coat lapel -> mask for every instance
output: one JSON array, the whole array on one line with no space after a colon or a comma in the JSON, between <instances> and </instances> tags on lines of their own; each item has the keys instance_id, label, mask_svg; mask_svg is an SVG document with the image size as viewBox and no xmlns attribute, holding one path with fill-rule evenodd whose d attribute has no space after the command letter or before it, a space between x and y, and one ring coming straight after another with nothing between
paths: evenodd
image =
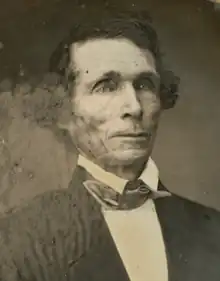
<instances>
[{"instance_id":1,"label":"coat lapel","mask_svg":"<svg viewBox=\"0 0 220 281\"><path fill-rule=\"evenodd\" d=\"M87 172L81 167L77 166L74 172L69 188L73 190L78 189L77 194L79 194L79 200L83 200L84 197L86 197L88 206L88 219L90 222L91 228L87 230L91 232L92 240L99 242L94 244L94 246L79 265L76 272L76 280L83 281L87 280L96 281L104 281L102 280L110 281L114 280L127 281L131 281L128 276L114 241L104 218L103 214L101 210L101 206L91 194L87 190L83 183L90 175L86 174ZM100 220L99 229L95 229L92 227L94 218L95 220L96 218Z\"/></svg>"}]
</instances>

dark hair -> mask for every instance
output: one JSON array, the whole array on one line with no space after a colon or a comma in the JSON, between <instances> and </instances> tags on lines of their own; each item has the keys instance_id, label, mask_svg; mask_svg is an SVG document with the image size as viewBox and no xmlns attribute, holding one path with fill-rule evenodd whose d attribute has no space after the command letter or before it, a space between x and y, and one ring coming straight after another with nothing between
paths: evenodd
<instances>
[{"instance_id":1,"label":"dark hair","mask_svg":"<svg viewBox=\"0 0 220 281\"><path fill-rule=\"evenodd\" d=\"M161 77L161 81L160 96L163 108L166 109L170 108L174 106L178 97L178 90L179 78L172 73L174 72L165 70L162 61L162 56L159 48L159 44L157 34L153 27L152 22L147 12L141 11L143 12L135 12L117 13L117 15L110 15L103 12L101 17L82 19L82 23L78 22L73 27L66 38L60 43L51 56L49 66L49 71L57 73L60 78L60 82L68 89L69 85L75 81L76 73L69 67L70 61L70 48L72 44L79 42L84 42L91 39L102 38L124 38L128 39L134 43L140 48L149 50L155 58L157 70Z\"/></svg>"}]
</instances>

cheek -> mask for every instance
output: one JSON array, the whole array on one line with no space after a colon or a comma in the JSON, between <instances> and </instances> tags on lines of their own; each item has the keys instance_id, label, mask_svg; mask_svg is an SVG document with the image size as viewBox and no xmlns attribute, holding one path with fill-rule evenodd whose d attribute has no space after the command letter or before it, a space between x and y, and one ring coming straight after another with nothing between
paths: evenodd
<instances>
[{"instance_id":1,"label":"cheek","mask_svg":"<svg viewBox=\"0 0 220 281\"><path fill-rule=\"evenodd\" d=\"M81 99L77 101L77 100L73 102L73 111L75 116L84 119L86 123L95 124L93 125L98 125L103 123L110 119L110 118L114 113L115 112L114 108L114 104L111 97L103 96L104 97L100 96L93 95L93 96L82 97Z\"/></svg>"},{"instance_id":2,"label":"cheek","mask_svg":"<svg viewBox=\"0 0 220 281\"><path fill-rule=\"evenodd\" d=\"M103 117L104 119L103 109L100 104L94 102L94 99L84 98L82 98L78 101L76 101L72 102L73 106L73 118L72 120L74 124L74 133L77 138L80 138L80 136L83 136L84 141L85 140L89 138L92 140L98 137L98 130L100 123L102 123Z\"/></svg>"},{"instance_id":3,"label":"cheek","mask_svg":"<svg viewBox=\"0 0 220 281\"><path fill-rule=\"evenodd\" d=\"M152 99L144 100L143 103L144 119L143 117L145 125L157 125L158 122L160 117L161 111L161 104L160 99L156 98L158 97L153 97Z\"/></svg>"},{"instance_id":4,"label":"cheek","mask_svg":"<svg viewBox=\"0 0 220 281\"><path fill-rule=\"evenodd\" d=\"M79 152L83 152L89 155L94 155L92 156L98 158L100 154L104 153L106 150L105 140L104 140L102 131L100 128L100 122L93 118L89 118L87 114L87 116L75 116L74 114L73 119L72 137L75 145Z\"/></svg>"}]
</instances>

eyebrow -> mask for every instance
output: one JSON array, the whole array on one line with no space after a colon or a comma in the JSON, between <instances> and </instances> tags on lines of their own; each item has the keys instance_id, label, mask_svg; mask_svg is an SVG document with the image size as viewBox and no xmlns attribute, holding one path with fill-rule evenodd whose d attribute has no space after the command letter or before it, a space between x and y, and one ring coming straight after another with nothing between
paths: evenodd
<instances>
[{"instance_id":1,"label":"eyebrow","mask_svg":"<svg viewBox=\"0 0 220 281\"><path fill-rule=\"evenodd\" d=\"M119 72L113 71L109 71L105 73L104 73L100 76L93 80L89 82L89 85L93 85L99 81L106 79L113 79L121 77L121 74Z\"/></svg>"},{"instance_id":2,"label":"eyebrow","mask_svg":"<svg viewBox=\"0 0 220 281\"><path fill-rule=\"evenodd\" d=\"M149 71L147 72L142 72L135 76L137 77L134 79L147 78L152 78L156 80L160 80L160 76L157 72Z\"/></svg>"},{"instance_id":3,"label":"eyebrow","mask_svg":"<svg viewBox=\"0 0 220 281\"><path fill-rule=\"evenodd\" d=\"M96 79L89 82L88 85L92 86L93 85L102 80L109 79L118 79L123 76L120 72L114 71L112 70L105 73ZM152 71L147 71L139 73L134 76L133 80L136 80L142 78L152 78L154 80L159 82L160 78L159 74L156 73Z\"/></svg>"}]
</instances>

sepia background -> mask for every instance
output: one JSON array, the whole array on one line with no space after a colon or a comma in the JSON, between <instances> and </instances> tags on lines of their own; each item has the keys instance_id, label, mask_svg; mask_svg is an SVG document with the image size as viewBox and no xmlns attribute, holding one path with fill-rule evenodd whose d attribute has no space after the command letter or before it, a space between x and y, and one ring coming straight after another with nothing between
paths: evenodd
<instances>
[{"instance_id":1,"label":"sepia background","mask_svg":"<svg viewBox=\"0 0 220 281\"><path fill-rule=\"evenodd\" d=\"M27 72L33 77L46 71L49 56L58 42L66 35L73 19L80 16L85 9L100 10L104 7L115 6L148 9L152 16L159 35L167 66L172 68L181 78L180 99L175 109L164 112L153 156L159 167L162 181L171 190L183 196L220 210L220 102L220 11L219 6L204 0L148 0L120 1L113 0L105 1L97 0L89 1L77 0L0 0L1 7L0 12L0 179L0 211L47 189L64 188L68 185L75 162L74 152L70 144L59 139L48 129L39 128L36 124L24 116L22 108L30 86L24 83L14 89L15 82L14 78L19 72L22 84L22 75Z\"/></svg>"}]
</instances>

